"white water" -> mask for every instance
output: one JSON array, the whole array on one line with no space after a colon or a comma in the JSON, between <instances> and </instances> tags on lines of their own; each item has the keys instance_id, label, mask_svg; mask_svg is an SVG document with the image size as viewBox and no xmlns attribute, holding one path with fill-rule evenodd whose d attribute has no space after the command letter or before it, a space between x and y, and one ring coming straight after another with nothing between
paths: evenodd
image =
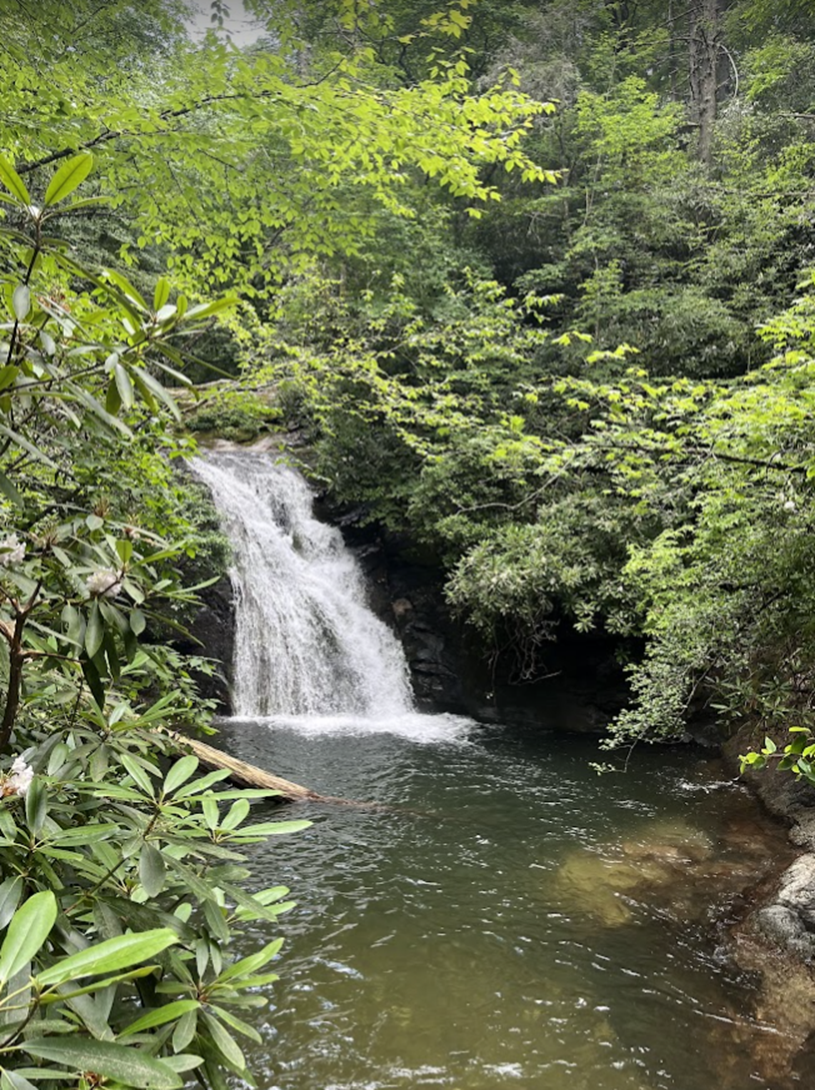
<instances>
[{"instance_id":1,"label":"white water","mask_svg":"<svg viewBox=\"0 0 815 1090\"><path fill-rule=\"evenodd\" d=\"M419 741L436 741L461 733L466 721L447 716L427 717L414 712L405 657L395 634L368 608L363 576L339 531L314 518L312 492L299 474L271 455L229 451L193 460L192 469L208 485L233 549L233 564L230 574L235 595L236 623L232 703L236 720L270 720L314 733L387 732L409 735Z\"/></svg>"}]
</instances>

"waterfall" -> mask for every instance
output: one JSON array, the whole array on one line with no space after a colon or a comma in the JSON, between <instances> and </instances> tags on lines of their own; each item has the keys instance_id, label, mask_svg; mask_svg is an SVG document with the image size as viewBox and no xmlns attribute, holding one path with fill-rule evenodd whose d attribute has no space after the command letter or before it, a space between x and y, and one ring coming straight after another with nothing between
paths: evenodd
<instances>
[{"instance_id":1,"label":"waterfall","mask_svg":"<svg viewBox=\"0 0 815 1090\"><path fill-rule=\"evenodd\" d=\"M272 456L248 452L215 453L192 461L192 470L208 486L233 549L232 580L236 606L233 707L236 718L346 716L388 718L408 715L412 708L408 671L401 645L394 634L367 606L363 575L338 530L314 518L312 492L299 474Z\"/></svg>"}]
</instances>

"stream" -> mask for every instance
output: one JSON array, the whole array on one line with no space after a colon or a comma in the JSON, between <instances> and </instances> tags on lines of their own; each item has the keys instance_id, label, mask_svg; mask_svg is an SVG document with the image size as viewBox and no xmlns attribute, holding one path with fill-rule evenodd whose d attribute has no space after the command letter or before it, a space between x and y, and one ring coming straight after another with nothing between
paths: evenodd
<instances>
[{"instance_id":1,"label":"stream","mask_svg":"<svg viewBox=\"0 0 815 1090\"><path fill-rule=\"evenodd\" d=\"M624 773L596 774L597 740L547 731L544 708L539 730L483 726L462 718L413 712L395 637L364 607L364 587L338 532L312 519L309 489L296 474L261 455L213 455L193 467L210 486L235 549L234 579L238 604L236 717L220 722L220 745L236 756L325 793L373 805L299 804L295 813L315 822L307 831L258 845L251 858L258 887L287 884L299 905L279 922L286 941L268 1007L256 1016L263 1043L244 1048L261 1090L402 1090L445 1086L455 1090L781 1090L812 1085L815 1067L783 1024L783 1003L774 1006L728 936L756 885L778 873L790 857L784 830L764 817L748 793L725 775L718 760L690 747L634 750ZM277 655L313 655L314 640L325 652L315 670L276 670ZM258 926L246 950L270 940L268 925ZM300 633L293 636L287 617L295 617ZM275 810L259 806L259 821Z\"/></svg>"}]
</instances>

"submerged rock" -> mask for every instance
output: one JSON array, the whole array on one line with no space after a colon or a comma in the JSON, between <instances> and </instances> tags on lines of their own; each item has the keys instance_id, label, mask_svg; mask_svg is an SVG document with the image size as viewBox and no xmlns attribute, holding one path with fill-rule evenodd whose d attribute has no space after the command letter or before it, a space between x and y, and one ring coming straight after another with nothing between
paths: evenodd
<instances>
[{"instance_id":1,"label":"submerged rock","mask_svg":"<svg viewBox=\"0 0 815 1090\"><path fill-rule=\"evenodd\" d=\"M649 824L642 832L642 836L629 838L622 842L621 847L623 854L631 859L655 859L667 863L698 862L709 858L713 853L713 844L709 835L699 828L683 821L668 821L658 820Z\"/></svg>"},{"instance_id":2,"label":"submerged rock","mask_svg":"<svg viewBox=\"0 0 815 1090\"><path fill-rule=\"evenodd\" d=\"M558 871L555 879L554 888L571 909L588 914L604 927L618 927L630 922L633 916L632 911L620 895L634 889L641 881L637 868L587 852L578 852L565 859Z\"/></svg>"},{"instance_id":3,"label":"submerged rock","mask_svg":"<svg viewBox=\"0 0 815 1090\"><path fill-rule=\"evenodd\" d=\"M639 836L630 837L620 843L601 846L599 850L580 850L566 857L556 874L555 887L571 908L586 913L607 928L623 926L634 918L633 907L638 900L663 901L666 908L685 900L688 887L688 867L709 859L713 852L712 842L704 831L684 822L656 821L644 827ZM658 891L674 891L667 897L657 898ZM681 910L676 914L684 916L686 912Z\"/></svg>"}]
</instances>

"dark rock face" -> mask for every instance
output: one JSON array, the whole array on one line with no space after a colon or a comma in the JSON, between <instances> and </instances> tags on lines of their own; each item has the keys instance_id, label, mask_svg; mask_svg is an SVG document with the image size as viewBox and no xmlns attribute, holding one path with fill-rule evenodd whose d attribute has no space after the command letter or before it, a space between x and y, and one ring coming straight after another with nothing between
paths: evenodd
<instances>
[{"instance_id":1,"label":"dark rock face","mask_svg":"<svg viewBox=\"0 0 815 1090\"><path fill-rule=\"evenodd\" d=\"M364 508L336 509L324 497L317 504L318 514L338 527L369 578L371 608L399 633L409 665L417 704L424 710L459 712L485 722L514 723L551 729L601 733L624 704L627 694L623 670L615 658L613 645L607 640L568 636L546 646L538 680L518 684L513 681L511 661L492 655L473 628L453 615L443 593L444 574L437 557L424 553L407 535L394 534L364 521Z\"/></svg>"},{"instance_id":2,"label":"dark rock face","mask_svg":"<svg viewBox=\"0 0 815 1090\"><path fill-rule=\"evenodd\" d=\"M204 698L216 700L219 713L227 714L230 710L230 690L235 630L235 612L232 586L228 577L224 577L201 593L202 605L189 628L194 641L185 641L178 647L182 652L212 658L218 665L215 674L211 676L199 674L196 679Z\"/></svg>"},{"instance_id":3,"label":"dark rock face","mask_svg":"<svg viewBox=\"0 0 815 1090\"><path fill-rule=\"evenodd\" d=\"M384 532L379 526L364 524L364 509L338 510L322 497L316 505L316 514L339 528L366 575L369 589L369 604L375 613L399 634L409 666L416 700L422 710L471 712L471 692L468 684L469 664L472 657L464 627L452 617L443 596L443 577L438 565L421 557L406 538Z\"/></svg>"}]
</instances>

